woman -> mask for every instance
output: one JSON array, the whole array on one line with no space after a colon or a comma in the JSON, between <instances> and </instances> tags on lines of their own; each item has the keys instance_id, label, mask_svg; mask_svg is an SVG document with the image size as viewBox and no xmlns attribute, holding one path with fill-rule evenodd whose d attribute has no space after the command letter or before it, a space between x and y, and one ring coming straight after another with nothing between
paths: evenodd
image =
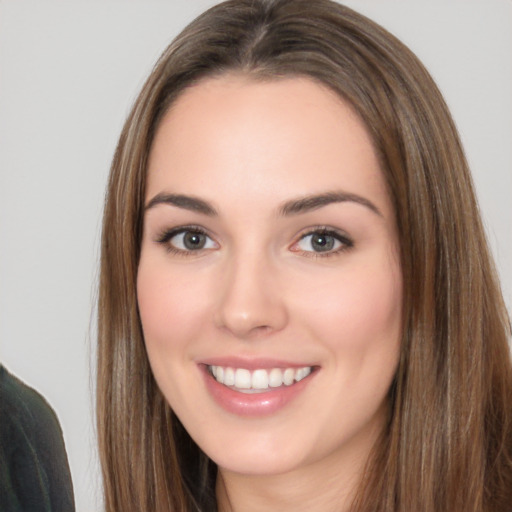
<instances>
[{"instance_id":1,"label":"woman","mask_svg":"<svg viewBox=\"0 0 512 512\"><path fill-rule=\"evenodd\" d=\"M107 510L202 510L503 511L512 504L512 374L508 342L510 326L485 239L465 158L453 123L436 85L414 55L389 33L351 10L328 1L240 1L218 5L195 20L165 51L147 81L124 127L113 162L104 215L99 310L98 425Z\"/></svg>"}]
</instances>

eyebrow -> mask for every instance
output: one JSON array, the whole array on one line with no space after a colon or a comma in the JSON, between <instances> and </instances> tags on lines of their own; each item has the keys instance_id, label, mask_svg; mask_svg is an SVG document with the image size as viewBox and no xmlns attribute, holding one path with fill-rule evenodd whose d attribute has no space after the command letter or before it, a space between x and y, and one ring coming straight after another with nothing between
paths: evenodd
<instances>
[{"instance_id":1,"label":"eyebrow","mask_svg":"<svg viewBox=\"0 0 512 512\"><path fill-rule=\"evenodd\" d=\"M149 202L145 207L145 211L160 204L165 204L200 213L209 216L217 216L218 214L214 207L206 201L192 196L177 194L159 193L149 201Z\"/></svg>"},{"instance_id":2,"label":"eyebrow","mask_svg":"<svg viewBox=\"0 0 512 512\"><path fill-rule=\"evenodd\" d=\"M380 210L372 202L365 198L356 194L339 191L335 191L314 195L310 195L297 199L288 201L281 206L279 213L284 216L288 216L305 213L333 203L352 202L359 204L367 208L379 216L383 216Z\"/></svg>"},{"instance_id":3,"label":"eyebrow","mask_svg":"<svg viewBox=\"0 0 512 512\"><path fill-rule=\"evenodd\" d=\"M282 216L291 216L306 213L334 203L353 202L362 205L379 216L383 216L379 209L369 200L356 194L338 191L306 196L300 198L287 201L278 209L278 213ZM197 197L180 194L159 193L151 199L144 209L147 210L161 204L166 204L206 215L211 217L218 216L217 210L208 202Z\"/></svg>"}]
</instances>

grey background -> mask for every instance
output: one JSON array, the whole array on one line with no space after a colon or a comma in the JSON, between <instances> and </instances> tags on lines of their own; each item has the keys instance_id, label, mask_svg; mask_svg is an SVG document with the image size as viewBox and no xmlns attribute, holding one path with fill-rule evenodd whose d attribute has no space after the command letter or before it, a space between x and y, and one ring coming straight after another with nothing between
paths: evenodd
<instances>
[{"instance_id":1,"label":"grey background","mask_svg":"<svg viewBox=\"0 0 512 512\"><path fill-rule=\"evenodd\" d=\"M192 18L214 2L208 0L176 1L74 1L2 0L0 10L0 359L9 369L46 396L60 418L69 454L78 512L100 510L101 504L93 418L94 315L101 208L108 167L124 118L152 64L169 41ZM467 150L492 248L495 255L509 309L512 302L512 95L512 2L508 0L393 0L358 0L345 2L379 22L408 44L429 68L447 98Z\"/></svg>"}]
</instances>

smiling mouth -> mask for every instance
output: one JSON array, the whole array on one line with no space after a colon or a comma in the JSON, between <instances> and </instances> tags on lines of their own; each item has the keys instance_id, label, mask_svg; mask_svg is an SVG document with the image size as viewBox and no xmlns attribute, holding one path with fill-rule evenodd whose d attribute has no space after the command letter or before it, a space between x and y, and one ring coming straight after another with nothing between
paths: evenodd
<instances>
[{"instance_id":1,"label":"smiling mouth","mask_svg":"<svg viewBox=\"0 0 512 512\"><path fill-rule=\"evenodd\" d=\"M207 367L210 374L217 382L233 390L243 393L263 393L274 389L291 386L307 377L315 369L311 366L307 366L298 368L287 368L257 369L252 371L242 368L238 368L209 365Z\"/></svg>"}]
</instances>

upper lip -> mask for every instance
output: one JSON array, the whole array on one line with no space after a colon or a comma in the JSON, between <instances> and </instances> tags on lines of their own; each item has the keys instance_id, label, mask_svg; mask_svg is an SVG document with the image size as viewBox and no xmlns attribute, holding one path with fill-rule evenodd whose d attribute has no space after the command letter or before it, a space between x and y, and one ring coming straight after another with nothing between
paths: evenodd
<instances>
[{"instance_id":1,"label":"upper lip","mask_svg":"<svg viewBox=\"0 0 512 512\"><path fill-rule=\"evenodd\" d=\"M198 363L208 366L216 366L238 368L243 368L249 370L280 368L297 368L318 366L310 361L306 362L300 362L281 359L269 358L263 358L259 357L255 358L248 358L236 356L228 356L226 357L216 357L206 358L198 361Z\"/></svg>"}]
</instances>

